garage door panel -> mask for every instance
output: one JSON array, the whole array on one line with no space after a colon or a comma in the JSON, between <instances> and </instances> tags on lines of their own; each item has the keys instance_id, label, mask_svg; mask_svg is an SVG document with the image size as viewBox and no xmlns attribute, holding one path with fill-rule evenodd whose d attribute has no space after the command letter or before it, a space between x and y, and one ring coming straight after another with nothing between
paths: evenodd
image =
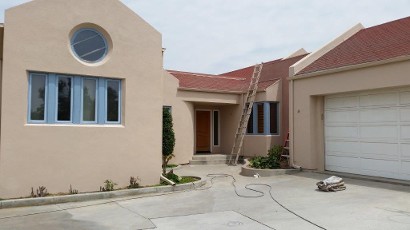
<instances>
[{"instance_id":1,"label":"garage door panel","mask_svg":"<svg viewBox=\"0 0 410 230\"><path fill-rule=\"evenodd\" d=\"M360 137L363 139L369 139L386 140L391 139L397 140L398 135L397 126L364 126L360 127Z\"/></svg>"},{"instance_id":2,"label":"garage door panel","mask_svg":"<svg viewBox=\"0 0 410 230\"><path fill-rule=\"evenodd\" d=\"M327 137L342 138L357 138L358 136L358 129L357 127L339 126L329 126L325 128L326 135Z\"/></svg>"},{"instance_id":3,"label":"garage door panel","mask_svg":"<svg viewBox=\"0 0 410 230\"><path fill-rule=\"evenodd\" d=\"M400 137L402 140L409 139L410 139L410 126L408 125L402 125L404 126L400 126Z\"/></svg>"},{"instance_id":4,"label":"garage door panel","mask_svg":"<svg viewBox=\"0 0 410 230\"><path fill-rule=\"evenodd\" d=\"M379 93L381 94L376 94L361 96L360 99L360 106L368 107L369 106L386 106L397 105L398 99L398 94L396 93Z\"/></svg>"},{"instance_id":5,"label":"garage door panel","mask_svg":"<svg viewBox=\"0 0 410 230\"><path fill-rule=\"evenodd\" d=\"M404 122L409 121L410 121L410 108L406 107L402 107L404 108L400 108L400 121Z\"/></svg>"},{"instance_id":6,"label":"garage door panel","mask_svg":"<svg viewBox=\"0 0 410 230\"><path fill-rule=\"evenodd\" d=\"M398 112L396 108L385 108L383 109L376 109L364 110L360 111L360 122L364 123L379 122L396 122L398 118Z\"/></svg>"},{"instance_id":7,"label":"garage door panel","mask_svg":"<svg viewBox=\"0 0 410 230\"><path fill-rule=\"evenodd\" d=\"M357 111L326 111L325 114L326 122L330 124L331 123L356 123L358 119L359 115L359 112Z\"/></svg>"},{"instance_id":8,"label":"garage door panel","mask_svg":"<svg viewBox=\"0 0 410 230\"><path fill-rule=\"evenodd\" d=\"M409 160L410 162L410 144L403 144L403 142L400 146L400 150L401 158L404 160Z\"/></svg>"},{"instance_id":9,"label":"garage door panel","mask_svg":"<svg viewBox=\"0 0 410 230\"><path fill-rule=\"evenodd\" d=\"M326 159L326 169L332 171L337 171L351 173L361 173L358 169L360 165L360 159L358 158L346 157L332 156L328 156Z\"/></svg>"},{"instance_id":10,"label":"garage door panel","mask_svg":"<svg viewBox=\"0 0 410 230\"><path fill-rule=\"evenodd\" d=\"M398 161L379 160L373 159L369 159L361 158L361 163L363 174L371 175L373 176L390 177L390 178L398 175L399 170L400 166L400 162Z\"/></svg>"},{"instance_id":11,"label":"garage door panel","mask_svg":"<svg viewBox=\"0 0 410 230\"><path fill-rule=\"evenodd\" d=\"M400 92L400 96L399 94L400 100L400 104L410 104L410 92Z\"/></svg>"},{"instance_id":12,"label":"garage door panel","mask_svg":"<svg viewBox=\"0 0 410 230\"><path fill-rule=\"evenodd\" d=\"M407 174L404 176L407 176L407 179L410 178L410 161L402 161L401 164L400 173L403 174ZM404 177L403 179L405 179Z\"/></svg>"},{"instance_id":13,"label":"garage door panel","mask_svg":"<svg viewBox=\"0 0 410 230\"><path fill-rule=\"evenodd\" d=\"M385 160L398 160L400 157L398 144L384 143L361 143L360 145L361 147L359 152L361 152L361 156L364 158L387 159Z\"/></svg>"},{"instance_id":14,"label":"garage door panel","mask_svg":"<svg viewBox=\"0 0 410 230\"><path fill-rule=\"evenodd\" d=\"M360 153L360 143L351 141L352 142L346 141L336 141L338 140L331 141L331 140L326 143L326 151L330 153L331 152L343 153L347 153L356 154L356 155Z\"/></svg>"},{"instance_id":15,"label":"garage door panel","mask_svg":"<svg viewBox=\"0 0 410 230\"><path fill-rule=\"evenodd\" d=\"M330 109L333 108L346 108L355 107L359 106L359 97L355 96L350 96L352 97L344 97L328 98L325 103L325 106Z\"/></svg>"}]
</instances>

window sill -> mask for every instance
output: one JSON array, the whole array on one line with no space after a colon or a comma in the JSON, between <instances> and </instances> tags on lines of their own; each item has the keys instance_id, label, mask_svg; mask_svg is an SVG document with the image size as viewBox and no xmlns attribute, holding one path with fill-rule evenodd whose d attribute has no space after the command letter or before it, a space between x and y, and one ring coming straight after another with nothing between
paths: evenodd
<instances>
[{"instance_id":1,"label":"window sill","mask_svg":"<svg viewBox=\"0 0 410 230\"><path fill-rule=\"evenodd\" d=\"M29 124L25 124L25 126L32 127L75 127L94 128L125 128L125 126L121 124L63 124L65 123L59 124L45 124L27 123Z\"/></svg>"}]
</instances>

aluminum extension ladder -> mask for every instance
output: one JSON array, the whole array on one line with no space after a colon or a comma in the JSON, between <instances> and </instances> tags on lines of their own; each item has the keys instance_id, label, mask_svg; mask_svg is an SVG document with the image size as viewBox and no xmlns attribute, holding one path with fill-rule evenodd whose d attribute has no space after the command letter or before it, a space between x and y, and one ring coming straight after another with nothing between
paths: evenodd
<instances>
[{"instance_id":1,"label":"aluminum extension ladder","mask_svg":"<svg viewBox=\"0 0 410 230\"><path fill-rule=\"evenodd\" d=\"M263 66L263 63L254 66L254 69L249 86L244 104L242 113L238 127L235 136L235 138L230 157L229 164L232 165L236 165L238 162L239 156L242 148L244 136L247 130L249 118L250 117L257 92L259 80L260 78Z\"/></svg>"}]
</instances>

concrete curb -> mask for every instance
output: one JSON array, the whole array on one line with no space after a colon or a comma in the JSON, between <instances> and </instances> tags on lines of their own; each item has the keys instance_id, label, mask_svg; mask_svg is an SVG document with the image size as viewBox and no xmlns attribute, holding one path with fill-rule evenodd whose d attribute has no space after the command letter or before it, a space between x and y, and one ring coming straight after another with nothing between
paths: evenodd
<instances>
[{"instance_id":1,"label":"concrete curb","mask_svg":"<svg viewBox=\"0 0 410 230\"><path fill-rule=\"evenodd\" d=\"M259 174L260 177L268 177L278 175L291 174L301 171L298 169L257 169L249 167L249 163L246 159L245 161L246 163L241 168L241 170L240 175L249 177L253 177L254 175Z\"/></svg>"},{"instance_id":2,"label":"concrete curb","mask_svg":"<svg viewBox=\"0 0 410 230\"><path fill-rule=\"evenodd\" d=\"M152 187L132 189L127 189L115 191L107 192L99 192L69 195L51 197L33 198L29 198L8 200L4 200L0 201L0 209L13 208L19 207L34 206L48 205L55 204L73 202L78 202L94 200L102 199L117 198L129 196L134 196L155 193L165 193L188 190L195 189L201 187L206 184L206 180L200 178L200 180L192 183L182 184L177 185L173 186L169 185L165 186Z\"/></svg>"}]
</instances>

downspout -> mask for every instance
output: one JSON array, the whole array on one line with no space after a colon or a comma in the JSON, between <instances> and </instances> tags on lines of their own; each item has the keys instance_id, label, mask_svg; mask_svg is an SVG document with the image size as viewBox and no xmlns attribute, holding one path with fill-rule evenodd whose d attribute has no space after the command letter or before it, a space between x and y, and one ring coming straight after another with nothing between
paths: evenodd
<instances>
[{"instance_id":1,"label":"downspout","mask_svg":"<svg viewBox=\"0 0 410 230\"><path fill-rule=\"evenodd\" d=\"M302 170L302 167L295 164L294 163L294 83L293 79L290 79L290 100L289 100L291 104L289 107L290 109L289 114L290 112L290 117L292 118L290 122L291 127L290 136L290 140L289 145L290 143L289 155L290 157L289 162L291 167L300 170Z\"/></svg>"}]
</instances>

